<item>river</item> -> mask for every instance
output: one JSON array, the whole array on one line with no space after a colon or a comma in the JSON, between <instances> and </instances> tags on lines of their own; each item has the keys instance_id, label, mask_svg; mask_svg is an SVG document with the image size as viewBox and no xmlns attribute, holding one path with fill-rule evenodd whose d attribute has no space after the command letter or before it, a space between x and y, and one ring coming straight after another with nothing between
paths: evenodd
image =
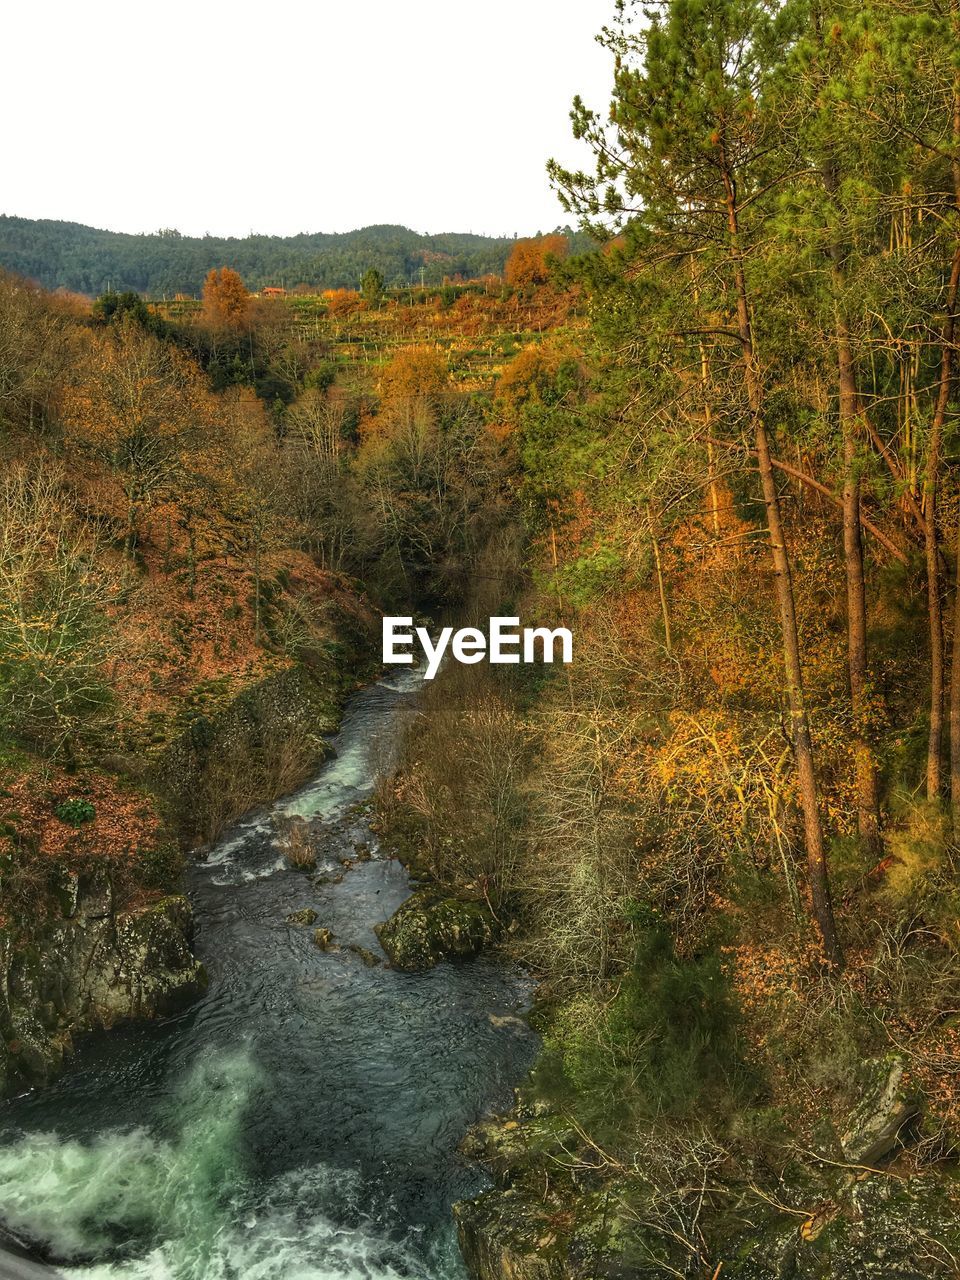
<instances>
[{"instance_id":1,"label":"river","mask_svg":"<svg viewBox=\"0 0 960 1280\"><path fill-rule=\"evenodd\" d=\"M463 1133L483 1112L504 1104L532 1061L535 1039L521 1018L530 994L526 981L488 956L413 976L368 963L355 951L320 952L311 929L288 924L287 915L309 906L342 944L355 943L382 958L372 926L388 917L411 891L405 869L379 852L363 808L415 702L419 679L413 671L366 688L351 698L334 745L338 754L301 791L240 821L187 876L197 924L197 950L211 977L204 999L175 1019L86 1036L60 1082L0 1107L0 1216L9 1228L42 1246L61 1274L79 1280L326 1280L404 1277L456 1280L464 1274L449 1213L452 1201L478 1192L483 1180L456 1152ZM290 869L281 854L277 819L308 818L323 850L317 875ZM360 848L370 859L342 867Z\"/></svg>"}]
</instances>

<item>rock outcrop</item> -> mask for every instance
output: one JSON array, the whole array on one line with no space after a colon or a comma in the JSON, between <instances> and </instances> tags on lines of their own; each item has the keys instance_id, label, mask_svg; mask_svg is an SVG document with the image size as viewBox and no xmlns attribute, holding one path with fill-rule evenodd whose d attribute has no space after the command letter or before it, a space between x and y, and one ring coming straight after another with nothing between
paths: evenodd
<instances>
[{"instance_id":1,"label":"rock outcrop","mask_svg":"<svg viewBox=\"0 0 960 1280\"><path fill-rule=\"evenodd\" d=\"M869 1059L862 1063L859 1071L860 1101L849 1117L842 1141L844 1157L852 1163L870 1166L887 1156L906 1135L907 1131L920 1112L920 1098L904 1086L904 1060L895 1055L884 1058Z\"/></svg>"},{"instance_id":2,"label":"rock outcrop","mask_svg":"<svg viewBox=\"0 0 960 1280\"><path fill-rule=\"evenodd\" d=\"M57 1074L77 1032L109 1027L126 1020L162 1016L183 1007L204 990L207 975L191 951L192 914L188 900L180 894L171 894L132 904L118 904L108 874L63 872L46 916L30 926L9 923L0 932L0 1091L47 1082Z\"/></svg>"},{"instance_id":3,"label":"rock outcrop","mask_svg":"<svg viewBox=\"0 0 960 1280\"><path fill-rule=\"evenodd\" d=\"M564 1167L568 1151L576 1149L578 1136L564 1118L545 1109L519 1102L513 1118L490 1119L472 1128L462 1146L463 1153L484 1166L495 1185L475 1198L455 1203L453 1210L461 1252L473 1280L586 1280L590 1277L617 1274L621 1261L616 1246L618 1226L616 1187L574 1184Z\"/></svg>"},{"instance_id":4,"label":"rock outcrop","mask_svg":"<svg viewBox=\"0 0 960 1280\"><path fill-rule=\"evenodd\" d=\"M142 865L133 868L120 901L105 858L101 868L80 874L50 866L50 885L0 918L0 1092L49 1081L57 1075L77 1033L111 1026L123 1020L163 1016L194 999L206 985L205 973L191 952L191 907L179 889L180 863L144 874ZM338 616L335 645L319 636L316 650L242 688L223 676L186 697L173 725L160 726L141 754L112 754L103 762L145 794L157 796L185 846L211 836L243 812L299 785L333 751L325 737L337 727L343 698L365 668L365 640L371 620L358 608L356 617ZM317 916L309 908L298 923L312 924Z\"/></svg>"},{"instance_id":5,"label":"rock outcrop","mask_svg":"<svg viewBox=\"0 0 960 1280\"><path fill-rule=\"evenodd\" d=\"M414 972L427 970L444 958L470 958L496 937L496 922L490 909L480 902L443 896L435 891L426 889L418 891L405 901L390 919L374 928L379 941L394 968Z\"/></svg>"},{"instance_id":6,"label":"rock outcrop","mask_svg":"<svg viewBox=\"0 0 960 1280\"><path fill-rule=\"evenodd\" d=\"M282 668L254 684L215 701L184 709L179 718L181 730L151 761L146 781L168 800L184 841L198 835L208 839L246 810L295 787L317 769L332 751L324 736L337 729L341 691L322 684L301 665Z\"/></svg>"},{"instance_id":7,"label":"rock outcrop","mask_svg":"<svg viewBox=\"0 0 960 1280\"><path fill-rule=\"evenodd\" d=\"M475 1125L463 1143L463 1153L483 1166L493 1184L478 1196L453 1206L461 1250L472 1280L612 1280L686 1274L690 1250L672 1228L684 1218L683 1184L649 1166L604 1166L579 1130L532 1092L520 1090L513 1112ZM767 1192L749 1177L749 1168L731 1166L720 1180L721 1194L704 1200L697 1227L707 1248L708 1276L723 1260L722 1274L741 1280L907 1280L950 1273L949 1262L960 1247L960 1221L952 1180L897 1171L851 1167L839 1149L834 1159L796 1159L783 1167ZM862 1064L863 1101L854 1114L857 1124L843 1140L856 1152L893 1154L917 1111L894 1059L887 1057ZM749 1206L749 1216L728 1210L733 1205Z\"/></svg>"}]
</instances>

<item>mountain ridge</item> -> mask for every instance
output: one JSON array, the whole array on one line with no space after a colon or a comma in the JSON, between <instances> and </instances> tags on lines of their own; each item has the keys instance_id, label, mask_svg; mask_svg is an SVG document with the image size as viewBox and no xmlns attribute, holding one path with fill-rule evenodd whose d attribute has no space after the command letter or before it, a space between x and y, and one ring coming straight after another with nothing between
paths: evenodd
<instances>
[{"instance_id":1,"label":"mountain ridge","mask_svg":"<svg viewBox=\"0 0 960 1280\"><path fill-rule=\"evenodd\" d=\"M238 270L251 289L270 284L301 285L319 289L357 287L363 273L372 267L380 271L388 285L438 284L447 276L500 275L516 237L490 237L468 232L419 233L399 224L375 223L346 232L302 232L292 236L250 235L245 237L187 236L172 228L149 233L114 232L64 220L25 218L0 214L0 267L33 280L47 288L60 288L95 296L109 289L132 290L149 295L198 294L209 269L226 265Z\"/></svg>"}]
</instances>

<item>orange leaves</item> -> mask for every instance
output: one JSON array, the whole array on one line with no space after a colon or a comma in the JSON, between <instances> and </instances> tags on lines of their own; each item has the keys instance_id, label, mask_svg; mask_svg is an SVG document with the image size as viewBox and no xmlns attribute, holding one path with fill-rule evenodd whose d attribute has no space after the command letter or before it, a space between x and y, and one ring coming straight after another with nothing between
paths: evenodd
<instances>
[{"instance_id":1,"label":"orange leaves","mask_svg":"<svg viewBox=\"0 0 960 1280\"><path fill-rule=\"evenodd\" d=\"M0 853L25 848L40 857L79 867L91 860L121 863L135 858L138 851L154 845L162 833L160 820L150 801L141 794L123 789L114 779L102 774L72 775L49 767L43 775L29 773L3 777L2 811L8 830L0 839ZM79 794L89 801L94 810L94 818L76 827L56 816L56 808Z\"/></svg>"},{"instance_id":2,"label":"orange leaves","mask_svg":"<svg viewBox=\"0 0 960 1280\"><path fill-rule=\"evenodd\" d=\"M382 401L386 407L402 401L423 397L427 398L439 395L447 388L449 375L447 361L443 353L435 348L424 344L405 348L398 352L383 370L380 383Z\"/></svg>"},{"instance_id":3,"label":"orange leaves","mask_svg":"<svg viewBox=\"0 0 960 1280\"><path fill-rule=\"evenodd\" d=\"M799 1000L803 989L804 965L801 957L781 947L744 944L733 948L724 948L739 1003L744 1012L761 1011L772 1001Z\"/></svg>"},{"instance_id":4,"label":"orange leaves","mask_svg":"<svg viewBox=\"0 0 960 1280\"><path fill-rule=\"evenodd\" d=\"M85 515L104 527L112 543L108 557L118 569L122 546L124 591L109 610L111 631L119 638L118 651L106 674L126 718L124 731L133 746L159 745L167 719L186 692L209 678L256 679L270 659L254 638L249 554L253 506L262 507L260 491L278 470L281 455L272 421L252 389L239 387L213 394L201 370L177 347L145 333L133 323L82 333L72 381L65 394L63 416L71 481ZM263 572L266 577L300 562L298 553L289 549L297 532L280 512L282 552L264 557Z\"/></svg>"},{"instance_id":5,"label":"orange leaves","mask_svg":"<svg viewBox=\"0 0 960 1280\"><path fill-rule=\"evenodd\" d=\"M948 1132L960 1133L960 1023L955 1019L945 1021L930 1032L924 1041L924 1052L912 1058L908 1077L920 1087L928 1101L930 1109Z\"/></svg>"},{"instance_id":6,"label":"orange leaves","mask_svg":"<svg viewBox=\"0 0 960 1280\"><path fill-rule=\"evenodd\" d=\"M356 291L342 288L324 291L322 295L330 315L345 315L360 309L361 299L360 294Z\"/></svg>"},{"instance_id":7,"label":"orange leaves","mask_svg":"<svg viewBox=\"0 0 960 1280\"><path fill-rule=\"evenodd\" d=\"M518 240L505 265L505 278L512 286L520 288L547 283L550 275L548 258L564 259L569 251L569 242L563 234L553 234L531 239Z\"/></svg>"},{"instance_id":8,"label":"orange leaves","mask_svg":"<svg viewBox=\"0 0 960 1280\"><path fill-rule=\"evenodd\" d=\"M229 267L223 267L209 272L204 283L202 298L202 315L204 323L215 329L226 329L241 333L249 327L251 319L251 296L246 288L240 275Z\"/></svg>"},{"instance_id":9,"label":"orange leaves","mask_svg":"<svg viewBox=\"0 0 960 1280\"><path fill-rule=\"evenodd\" d=\"M496 398L503 410L514 412L528 399L542 390L556 374L561 362L560 353L551 345L537 342L522 349L503 370L496 387Z\"/></svg>"},{"instance_id":10,"label":"orange leaves","mask_svg":"<svg viewBox=\"0 0 960 1280\"><path fill-rule=\"evenodd\" d=\"M816 1240L831 1222L835 1220L841 1210L834 1201L826 1201L800 1225L800 1235L805 1242L812 1242Z\"/></svg>"},{"instance_id":11,"label":"orange leaves","mask_svg":"<svg viewBox=\"0 0 960 1280\"><path fill-rule=\"evenodd\" d=\"M122 466L125 460L134 463L154 451L145 440L181 437L187 428L208 425L212 417L210 398L200 371L180 350L144 332L134 320L128 320L104 333L88 333L85 348L77 362L76 377L65 394L64 417L69 433L87 442L102 445Z\"/></svg>"}]
</instances>

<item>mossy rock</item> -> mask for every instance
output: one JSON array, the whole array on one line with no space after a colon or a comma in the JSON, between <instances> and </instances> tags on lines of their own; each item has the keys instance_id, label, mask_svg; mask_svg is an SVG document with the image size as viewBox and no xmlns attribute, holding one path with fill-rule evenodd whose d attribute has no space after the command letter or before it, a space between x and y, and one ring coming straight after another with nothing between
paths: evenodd
<instances>
[{"instance_id":1,"label":"mossy rock","mask_svg":"<svg viewBox=\"0 0 960 1280\"><path fill-rule=\"evenodd\" d=\"M470 1275L477 1280L590 1280L602 1276L650 1277L678 1273L657 1268L627 1268L624 1263L622 1236L629 1230L636 1232L635 1224L624 1224L619 1218L619 1190L615 1185L600 1191L576 1190L562 1180L551 1183L542 1178L528 1182L522 1179L486 1191L475 1199L454 1203L453 1210L461 1252Z\"/></svg>"},{"instance_id":2,"label":"mossy rock","mask_svg":"<svg viewBox=\"0 0 960 1280\"><path fill-rule=\"evenodd\" d=\"M853 1163L870 1165L886 1157L903 1139L910 1126L921 1113L920 1095L904 1086L905 1064L901 1057L892 1054L885 1057L864 1060L858 1071L859 1102L848 1118L842 1141L844 1157Z\"/></svg>"},{"instance_id":3,"label":"mossy rock","mask_svg":"<svg viewBox=\"0 0 960 1280\"><path fill-rule=\"evenodd\" d=\"M550 1207L513 1189L491 1189L475 1199L454 1203L453 1212L461 1253L470 1275L476 1280L567 1280L575 1273L566 1266L563 1243L559 1248L556 1233L551 1231L548 1219Z\"/></svg>"},{"instance_id":4,"label":"mossy rock","mask_svg":"<svg viewBox=\"0 0 960 1280\"><path fill-rule=\"evenodd\" d=\"M407 899L388 921L374 927L378 940L395 968L411 972L425 971L444 958L470 958L496 937L496 922L489 908L480 902L442 896L431 890L420 890Z\"/></svg>"},{"instance_id":5,"label":"mossy rock","mask_svg":"<svg viewBox=\"0 0 960 1280\"><path fill-rule=\"evenodd\" d=\"M960 1246L960 1220L944 1179L929 1175L907 1179L877 1175L838 1184L836 1199L810 1205L813 1213L801 1226L783 1224L782 1217L770 1214L767 1227L760 1234L741 1236L735 1253L726 1255L724 1272L739 1280L935 1280L957 1274L950 1261Z\"/></svg>"},{"instance_id":6,"label":"mossy rock","mask_svg":"<svg viewBox=\"0 0 960 1280\"><path fill-rule=\"evenodd\" d=\"M165 1016L179 1011L199 996L207 986L207 974L191 950L192 916L188 899L176 894L116 911L109 877L102 873L72 878L65 873L56 875L52 888L56 910L15 939L9 932L0 936L0 1091L46 1083L59 1074L75 1034L132 1020Z\"/></svg>"},{"instance_id":7,"label":"mossy rock","mask_svg":"<svg viewBox=\"0 0 960 1280\"><path fill-rule=\"evenodd\" d=\"M296 926L307 927L314 924L318 917L317 911L309 907L305 907L286 916L287 923Z\"/></svg>"}]
</instances>

